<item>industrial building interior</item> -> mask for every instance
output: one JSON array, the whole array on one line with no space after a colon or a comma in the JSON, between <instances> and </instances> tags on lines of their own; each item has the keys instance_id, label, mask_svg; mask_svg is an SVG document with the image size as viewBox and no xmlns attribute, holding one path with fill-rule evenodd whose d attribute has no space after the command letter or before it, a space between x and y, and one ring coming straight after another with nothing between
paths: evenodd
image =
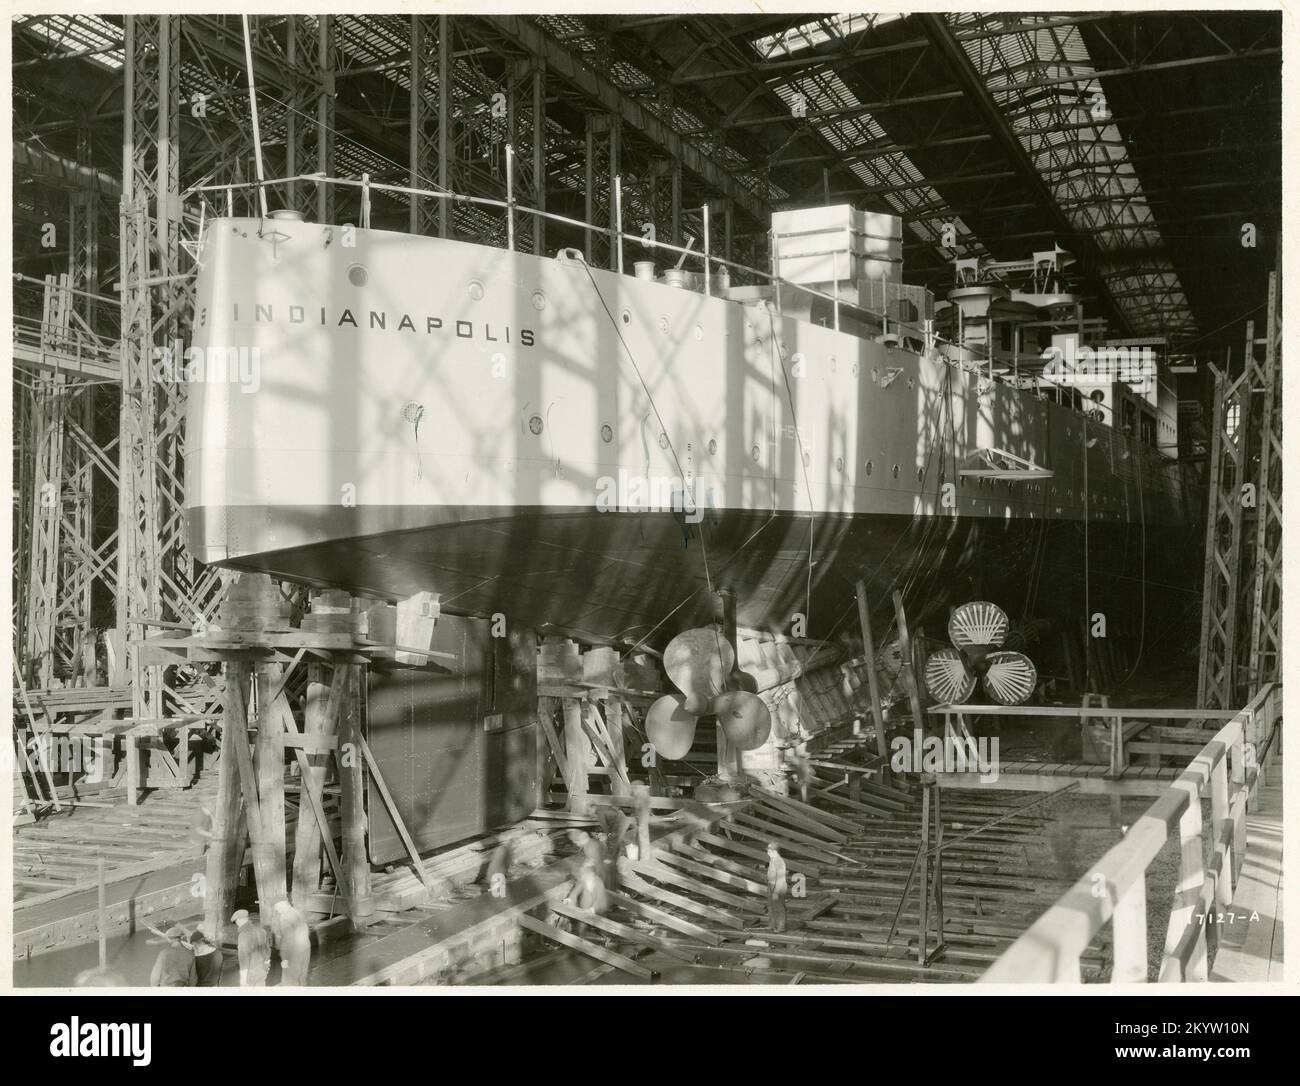
<instances>
[{"instance_id":1,"label":"industrial building interior","mask_svg":"<svg viewBox=\"0 0 1300 1086\"><path fill-rule=\"evenodd\" d=\"M17 14L12 17L12 441L13 984L18 987L158 987L1268 983L1282 980L1282 16L1277 10L816 14L757 10L751 14Z\"/></svg>"}]
</instances>

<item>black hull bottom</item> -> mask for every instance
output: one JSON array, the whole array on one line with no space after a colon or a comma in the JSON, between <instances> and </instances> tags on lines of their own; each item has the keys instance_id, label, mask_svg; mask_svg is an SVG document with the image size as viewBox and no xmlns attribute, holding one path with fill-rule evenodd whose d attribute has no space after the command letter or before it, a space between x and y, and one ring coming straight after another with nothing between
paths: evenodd
<instances>
[{"instance_id":1,"label":"black hull bottom","mask_svg":"<svg viewBox=\"0 0 1300 1086\"><path fill-rule=\"evenodd\" d=\"M887 614L892 588L902 588L913 623L942 638L950 606L984 598L1001 605L1013 619L1052 619L1080 632L1088 615L1104 614L1109 635L1142 636L1148 654L1185 647L1199 595L1200 533L1192 527L1162 528L1068 521L963 517L810 517L728 510L691 525L675 514L513 510L509 518L492 509L306 508L278 510L274 532L262 507L220 510L221 525L205 523L204 510L191 512L191 538L237 540L245 553L221 565L392 600L423 591L438 592L445 611L471 615L503 614L512 627L553 628L587 640L662 644L679 630L708 621L717 613L709 589L735 591L739 625L817 639L857 635L854 583L865 579L874 611Z\"/></svg>"}]
</instances>

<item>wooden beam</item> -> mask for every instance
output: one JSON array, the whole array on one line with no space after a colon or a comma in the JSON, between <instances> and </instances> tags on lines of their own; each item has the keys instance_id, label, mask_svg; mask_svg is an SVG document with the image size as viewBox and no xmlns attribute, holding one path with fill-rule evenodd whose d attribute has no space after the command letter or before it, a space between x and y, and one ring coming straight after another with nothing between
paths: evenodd
<instances>
[{"instance_id":1,"label":"wooden beam","mask_svg":"<svg viewBox=\"0 0 1300 1086\"><path fill-rule=\"evenodd\" d=\"M431 893L435 891L435 885L425 870L414 841L410 836L396 804L389 792L379 767L364 737L358 734L356 738L376 786L415 869L417 876Z\"/></svg>"},{"instance_id":2,"label":"wooden beam","mask_svg":"<svg viewBox=\"0 0 1300 1086\"><path fill-rule=\"evenodd\" d=\"M659 951L689 963L694 962L694 957L663 941L646 932L603 916L584 911L559 901L549 903L552 912L604 932L617 938Z\"/></svg>"},{"instance_id":3,"label":"wooden beam","mask_svg":"<svg viewBox=\"0 0 1300 1086\"><path fill-rule=\"evenodd\" d=\"M287 852L284 789L285 770L283 732L275 707L268 699L282 672L282 664L255 664L255 674L259 699L254 758L256 770L261 840L253 843L255 868L258 874L259 908L264 920L269 920L273 906L279 901L287 899Z\"/></svg>"},{"instance_id":4,"label":"wooden beam","mask_svg":"<svg viewBox=\"0 0 1300 1086\"><path fill-rule=\"evenodd\" d=\"M565 780L569 798L568 807L573 813L586 814L591 810L588 798L589 785L588 774L591 763L591 744L582 723L582 704L575 699L565 698L562 702L565 724L565 753L568 770Z\"/></svg>"},{"instance_id":5,"label":"wooden beam","mask_svg":"<svg viewBox=\"0 0 1300 1086\"><path fill-rule=\"evenodd\" d=\"M607 896L611 903L626 911L635 913L644 919L710 945L720 945L723 941L721 936L705 928L682 919L667 911L634 898L614 891L608 891Z\"/></svg>"},{"instance_id":6,"label":"wooden beam","mask_svg":"<svg viewBox=\"0 0 1300 1086\"><path fill-rule=\"evenodd\" d=\"M526 914L522 914L517 918L521 927L545 938L570 948L636 977L652 981L655 975L652 971L626 957L600 947L582 938L563 931L553 925L537 919Z\"/></svg>"},{"instance_id":7,"label":"wooden beam","mask_svg":"<svg viewBox=\"0 0 1300 1086\"><path fill-rule=\"evenodd\" d=\"M315 816L310 819L299 816L295 832L292 895L295 907L303 910L308 897L320 888L320 851L323 844L338 888L347 901L350 890L322 804L323 788L328 765L328 751L308 750L294 744L302 782L302 791ZM336 667L328 689L323 682L323 666L311 663L308 670L303 736L299 735L286 699L281 696L276 703L286 736L296 740L311 738L338 740L333 734L347 681L347 667ZM336 715L332 719L326 711L332 705Z\"/></svg>"},{"instance_id":8,"label":"wooden beam","mask_svg":"<svg viewBox=\"0 0 1300 1086\"><path fill-rule=\"evenodd\" d=\"M554 698L542 697L539 700L539 719L553 755L567 786L569 771L563 748L555 729L553 720Z\"/></svg>"},{"instance_id":9,"label":"wooden beam","mask_svg":"<svg viewBox=\"0 0 1300 1086\"><path fill-rule=\"evenodd\" d=\"M888 772L888 755L885 724L875 665L875 649L865 582L859 580L856 585L857 606L861 633L864 645L865 666L867 673L870 704L876 737L878 757L885 760L882 773Z\"/></svg>"},{"instance_id":10,"label":"wooden beam","mask_svg":"<svg viewBox=\"0 0 1300 1086\"><path fill-rule=\"evenodd\" d=\"M648 897L701 917L729 929L744 930L746 922L741 917L710 905L705 905L685 896L652 884L631 874L630 871L621 871L624 887L644 897Z\"/></svg>"},{"instance_id":11,"label":"wooden beam","mask_svg":"<svg viewBox=\"0 0 1300 1086\"><path fill-rule=\"evenodd\" d=\"M367 827L364 803L364 767L357 755L361 753L361 701L365 688L365 667L340 663L337 667L346 672L346 685L339 709L338 730L342 745L338 753L343 843L343 861L349 883L354 922L363 922L375 912L375 905L371 891L370 868L366 847Z\"/></svg>"}]
</instances>

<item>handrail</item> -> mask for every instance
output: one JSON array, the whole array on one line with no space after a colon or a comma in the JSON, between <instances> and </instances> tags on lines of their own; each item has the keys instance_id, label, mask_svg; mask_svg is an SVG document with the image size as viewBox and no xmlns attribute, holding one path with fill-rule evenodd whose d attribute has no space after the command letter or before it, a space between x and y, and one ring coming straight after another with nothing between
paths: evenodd
<instances>
[{"instance_id":1,"label":"handrail","mask_svg":"<svg viewBox=\"0 0 1300 1086\"><path fill-rule=\"evenodd\" d=\"M1207 980L1208 938L1216 930L1206 917L1229 906L1246 849L1245 810L1280 715L1282 686L1269 683L1211 739L1183 772L1131 827L1126 835L1010 946L980 978L980 983L1080 982L1080 957L1107 922L1114 922L1112 982L1146 982L1148 970L1145 873L1174 832L1181 846L1181 868L1159 976L1161 981ZM1211 800L1212 859L1203 865L1201 800L1208 787Z\"/></svg>"},{"instance_id":2,"label":"handrail","mask_svg":"<svg viewBox=\"0 0 1300 1086\"><path fill-rule=\"evenodd\" d=\"M710 251L707 204L704 208L704 250L696 250L637 235L630 236L622 230L621 177L614 177L614 202L615 226L603 226L524 205L513 197L513 148L507 145L507 199L466 195L447 190L375 182L366 173L360 180L328 176L320 172L294 175L289 177L191 186L181 193L182 201L193 194L225 193L226 216L233 217L233 194L238 191L265 189L303 181L361 189L362 228L369 228L370 194L376 191L400 196L435 199L494 209L505 213L508 250L514 251L514 215L519 213L605 235L616 248L621 274L625 242L701 261L704 271L704 294L711 297L711 275L714 264L767 282L773 286L775 307L781 312L781 293L786 287L827 301L832 309L834 329L839 330L841 307L862 312L881 322L883 334L893 331L921 341L923 354L956 368L982 372L984 362L993 363L991 346L981 356L981 344L968 345L953 341L935 332L932 319L915 322L891 318L888 312L846 301L838 296L781 278L773 244L773 268L767 271L721 257ZM934 349L941 345L972 354L970 360L954 359ZM1021 386L990 372L990 380L1020 390ZM1061 390L1071 387L1048 379L1041 379L1056 390L1059 405ZM1086 417L1086 413L1068 405L1063 405Z\"/></svg>"},{"instance_id":3,"label":"handrail","mask_svg":"<svg viewBox=\"0 0 1300 1086\"><path fill-rule=\"evenodd\" d=\"M924 325L893 319L887 313L848 303L832 294L781 279L773 273L721 257L709 251L707 240L702 251L623 232L620 228L590 223L521 204L511 196L506 199L465 195L449 191L383 183L362 179L340 178L314 173L257 181L192 186L182 193L182 199L192 194L226 192L228 214L231 206L230 194L239 191L306 181L363 189L363 203L373 190L391 194L443 200L497 209L512 217L513 213L522 213L605 235L621 249L624 242L690 257L703 263L706 269L719 265L821 298L831 303L838 319L838 308L842 305L865 312L930 343L943 343L956 347L960 346L926 329Z\"/></svg>"}]
</instances>

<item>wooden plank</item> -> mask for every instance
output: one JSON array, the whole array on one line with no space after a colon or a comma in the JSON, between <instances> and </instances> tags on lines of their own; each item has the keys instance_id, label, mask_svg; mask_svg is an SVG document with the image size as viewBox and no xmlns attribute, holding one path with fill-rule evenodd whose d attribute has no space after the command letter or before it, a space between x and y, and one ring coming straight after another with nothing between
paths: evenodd
<instances>
[{"instance_id":1,"label":"wooden plank","mask_svg":"<svg viewBox=\"0 0 1300 1086\"><path fill-rule=\"evenodd\" d=\"M675 907L730 929L741 930L745 928L745 920L741 917L712 906L706 905L684 896L642 880L627 872L622 872L623 886L638 894Z\"/></svg>"},{"instance_id":2,"label":"wooden plank","mask_svg":"<svg viewBox=\"0 0 1300 1086\"><path fill-rule=\"evenodd\" d=\"M557 901L549 904L552 912L624 940L657 950L690 963L695 962L693 956L662 940L657 938L651 934L603 916L596 915Z\"/></svg>"},{"instance_id":3,"label":"wooden plank","mask_svg":"<svg viewBox=\"0 0 1300 1086\"><path fill-rule=\"evenodd\" d=\"M358 731L354 736L367 764L374 782L412 862L417 875L425 886L431 893L435 891L435 884L426 871L417 849L407 830L399 810L388 789L378 765L364 736Z\"/></svg>"},{"instance_id":4,"label":"wooden plank","mask_svg":"<svg viewBox=\"0 0 1300 1086\"><path fill-rule=\"evenodd\" d=\"M887 812L888 808L880 807L873 807L869 803L851 800L846 797L839 796L825 789L811 788L809 794L818 796L831 803L853 810L860 811L865 814L876 815ZM859 827L858 832L862 832Z\"/></svg>"},{"instance_id":5,"label":"wooden plank","mask_svg":"<svg viewBox=\"0 0 1300 1086\"><path fill-rule=\"evenodd\" d=\"M712 945L720 945L723 940L720 936L700 926L679 918L668 911L626 895L613 891L608 891L607 896L611 903L627 911L635 913L642 918L687 936Z\"/></svg>"},{"instance_id":6,"label":"wooden plank","mask_svg":"<svg viewBox=\"0 0 1300 1086\"><path fill-rule=\"evenodd\" d=\"M556 732L552 718L553 699L545 698L539 698L539 712L538 716L553 756L567 785L569 778L569 769L562 745Z\"/></svg>"},{"instance_id":7,"label":"wooden plank","mask_svg":"<svg viewBox=\"0 0 1300 1086\"><path fill-rule=\"evenodd\" d=\"M837 857L791 840L768 829L759 830L733 821L729 826L729 831L751 840L776 843L783 851L808 858L815 862L833 865L842 862L854 862L845 857Z\"/></svg>"},{"instance_id":8,"label":"wooden plank","mask_svg":"<svg viewBox=\"0 0 1300 1086\"><path fill-rule=\"evenodd\" d=\"M704 804L697 800L655 796L649 796L650 807L657 810L697 809L703 807L716 812L719 819L733 810L753 808L753 800L738 800ZM631 808L635 805L635 797L631 795L593 795L588 798L593 805L606 805Z\"/></svg>"},{"instance_id":9,"label":"wooden plank","mask_svg":"<svg viewBox=\"0 0 1300 1086\"><path fill-rule=\"evenodd\" d=\"M522 912L517 919L521 927L545 938L561 944L636 977L651 980L656 976L651 970L623 956L607 950L579 937L563 931L550 924L532 917Z\"/></svg>"},{"instance_id":10,"label":"wooden plank","mask_svg":"<svg viewBox=\"0 0 1300 1086\"><path fill-rule=\"evenodd\" d=\"M759 906L750 900L722 891L703 883L698 879L688 877L660 863L644 863L640 861L632 861L630 866L634 872L644 878L668 884L697 894L719 904L749 912L765 911L765 906Z\"/></svg>"},{"instance_id":11,"label":"wooden plank","mask_svg":"<svg viewBox=\"0 0 1300 1086\"><path fill-rule=\"evenodd\" d=\"M758 894L766 894L766 884L753 877L754 871L745 869L737 862L723 860L706 851L688 846L678 840L670 841L671 849L654 849L654 855L656 859L688 874L693 874L736 889Z\"/></svg>"},{"instance_id":12,"label":"wooden plank","mask_svg":"<svg viewBox=\"0 0 1300 1086\"><path fill-rule=\"evenodd\" d=\"M582 727L592 745L592 749L596 752L608 773L619 786L618 790L625 793L630 790L630 782L623 767L616 762L595 720L599 719L594 702L585 702L580 717Z\"/></svg>"},{"instance_id":13,"label":"wooden plank","mask_svg":"<svg viewBox=\"0 0 1300 1086\"><path fill-rule=\"evenodd\" d=\"M788 811L775 805L764 802L759 805L756 812L773 821L801 828L820 837L830 844L843 844L848 840L850 835L843 834L805 816Z\"/></svg>"},{"instance_id":14,"label":"wooden plank","mask_svg":"<svg viewBox=\"0 0 1300 1086\"><path fill-rule=\"evenodd\" d=\"M715 847L757 860L765 871L768 859L765 849L759 849L749 845L706 834L699 834L696 839ZM820 867L800 860L800 870L810 877L817 878L820 874ZM673 847L678 847L675 841Z\"/></svg>"},{"instance_id":15,"label":"wooden plank","mask_svg":"<svg viewBox=\"0 0 1300 1086\"><path fill-rule=\"evenodd\" d=\"M673 840L672 845L674 852L744 879L755 881L766 890L765 870L728 858L722 857L708 850L688 845L679 840ZM804 872L809 878L816 878L819 872L811 868Z\"/></svg>"},{"instance_id":16,"label":"wooden plank","mask_svg":"<svg viewBox=\"0 0 1300 1086\"><path fill-rule=\"evenodd\" d=\"M757 786L751 786L750 793L757 793L764 802L815 820L829 827L851 835L861 833L861 827L855 822L792 798L779 795Z\"/></svg>"}]
</instances>

